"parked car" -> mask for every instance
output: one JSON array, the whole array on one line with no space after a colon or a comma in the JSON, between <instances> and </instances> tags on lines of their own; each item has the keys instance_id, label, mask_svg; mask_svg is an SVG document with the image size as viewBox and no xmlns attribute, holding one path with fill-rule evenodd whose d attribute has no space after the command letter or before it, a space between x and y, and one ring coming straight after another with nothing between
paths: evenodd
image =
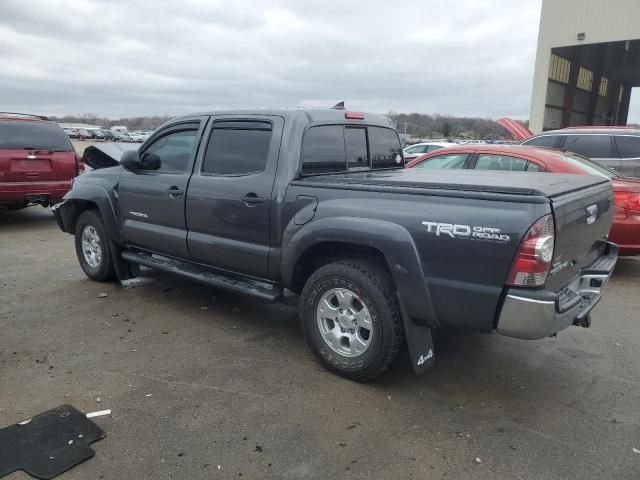
<instances>
[{"instance_id":1,"label":"parked car","mask_svg":"<svg viewBox=\"0 0 640 480\"><path fill-rule=\"evenodd\" d=\"M141 143L145 141L148 136L143 133L134 131L135 132L129 132L129 136L132 142L137 142Z\"/></svg>"},{"instance_id":2,"label":"parked car","mask_svg":"<svg viewBox=\"0 0 640 480\"><path fill-rule=\"evenodd\" d=\"M539 146L571 151L617 171L624 176L640 177L640 128L634 127L599 126L569 127L557 130L546 131L539 135L535 135L519 122L509 119L501 119L497 121L510 132L514 138L520 140L522 145Z\"/></svg>"},{"instance_id":3,"label":"parked car","mask_svg":"<svg viewBox=\"0 0 640 480\"><path fill-rule=\"evenodd\" d=\"M104 140L105 137L104 134L101 129L93 129L89 130L89 132L92 136L93 139L102 140Z\"/></svg>"},{"instance_id":4,"label":"parked car","mask_svg":"<svg viewBox=\"0 0 640 480\"><path fill-rule=\"evenodd\" d=\"M403 148L404 156L406 161L416 158L421 155L443 148L453 145L451 143L445 142L429 142L427 143L420 143L407 147Z\"/></svg>"},{"instance_id":5,"label":"parked car","mask_svg":"<svg viewBox=\"0 0 640 480\"><path fill-rule=\"evenodd\" d=\"M67 135L60 126L44 117L22 114L12 114L0 113L0 209L13 210L36 204L48 206L60 201L64 195L70 189L74 179L81 171L83 167Z\"/></svg>"},{"instance_id":6,"label":"parked car","mask_svg":"<svg viewBox=\"0 0 640 480\"><path fill-rule=\"evenodd\" d=\"M115 141L116 139L116 134L112 131L108 129L102 129L101 131L104 137L104 140L107 141Z\"/></svg>"},{"instance_id":7,"label":"parked car","mask_svg":"<svg viewBox=\"0 0 640 480\"><path fill-rule=\"evenodd\" d=\"M88 140L93 138L92 134L86 129L81 128L76 130L77 138L77 139L82 140Z\"/></svg>"},{"instance_id":8,"label":"parked car","mask_svg":"<svg viewBox=\"0 0 640 480\"><path fill-rule=\"evenodd\" d=\"M114 133L116 141L123 142L133 142L133 141L128 133L119 131L115 131Z\"/></svg>"},{"instance_id":9,"label":"parked car","mask_svg":"<svg viewBox=\"0 0 640 480\"><path fill-rule=\"evenodd\" d=\"M615 171L577 154L542 147L482 145L470 147L455 147L422 156L407 164L407 168L430 169L453 169L457 168L481 170L496 170L585 174L602 176L611 180L614 192L614 215L609 240L619 245L621 256L640 255L640 178L624 177Z\"/></svg>"},{"instance_id":10,"label":"parked car","mask_svg":"<svg viewBox=\"0 0 640 480\"><path fill-rule=\"evenodd\" d=\"M113 167L95 170L79 177L64 203L53 208L61 230L74 235L78 261L88 277L97 281L135 277L141 265L178 274L205 284L272 302L282 300L284 288L301 295L299 303L302 326L312 351L329 370L359 381L374 379L388 368L406 342L414 369L419 372L432 365L435 357L430 328L493 332L524 339L545 338L572 325L590 326L590 310L595 306L617 260L617 247L606 241L613 214L613 192L608 178L584 175L537 175L497 172L430 172L404 169L399 137L388 117L336 109L217 112L182 117L166 122L140 150L127 150Z\"/></svg>"},{"instance_id":11,"label":"parked car","mask_svg":"<svg viewBox=\"0 0 640 480\"><path fill-rule=\"evenodd\" d=\"M78 135L76 129L70 128L64 128L63 130L71 140L72 139L78 138Z\"/></svg>"}]
</instances>

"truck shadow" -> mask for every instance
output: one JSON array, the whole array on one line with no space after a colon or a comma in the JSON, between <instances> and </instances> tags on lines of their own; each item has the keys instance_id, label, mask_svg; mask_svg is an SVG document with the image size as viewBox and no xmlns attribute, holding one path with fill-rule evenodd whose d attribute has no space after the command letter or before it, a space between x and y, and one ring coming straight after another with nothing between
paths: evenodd
<instances>
[{"instance_id":1,"label":"truck shadow","mask_svg":"<svg viewBox=\"0 0 640 480\"><path fill-rule=\"evenodd\" d=\"M49 226L56 223L55 217L48 208L35 206L13 211L0 210L0 228L25 227L34 227Z\"/></svg>"}]
</instances>

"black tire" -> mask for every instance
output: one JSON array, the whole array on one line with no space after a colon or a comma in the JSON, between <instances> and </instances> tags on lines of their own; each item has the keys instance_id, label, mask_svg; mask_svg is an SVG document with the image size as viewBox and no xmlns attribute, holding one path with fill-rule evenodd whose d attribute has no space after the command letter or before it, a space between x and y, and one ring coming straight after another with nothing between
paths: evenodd
<instances>
[{"instance_id":1,"label":"black tire","mask_svg":"<svg viewBox=\"0 0 640 480\"><path fill-rule=\"evenodd\" d=\"M365 260L345 259L325 265L312 274L306 283L301 295L300 308L301 324L308 344L321 363L329 370L350 379L363 382L374 379L386 371L398 355L403 343L403 332L401 315L397 300L395 287L389 274L376 264ZM363 304L367 308L371 321L371 338L370 343L363 353L356 356L343 356L326 342L319 325L318 305L325 295L330 295L334 289L346 289L352 292L358 297L356 301ZM334 326L341 327L337 321Z\"/></svg>"},{"instance_id":2,"label":"black tire","mask_svg":"<svg viewBox=\"0 0 640 480\"><path fill-rule=\"evenodd\" d=\"M93 210L86 210L81 214L76 223L75 234L75 247L77 256L82 269L88 277L95 281L104 282L115 279L115 272L108 239L104 225L97 211ZM99 239L98 247L101 252L100 259L96 266L90 265L83 251L82 242L82 237L83 233L87 227L93 227Z\"/></svg>"}]
</instances>

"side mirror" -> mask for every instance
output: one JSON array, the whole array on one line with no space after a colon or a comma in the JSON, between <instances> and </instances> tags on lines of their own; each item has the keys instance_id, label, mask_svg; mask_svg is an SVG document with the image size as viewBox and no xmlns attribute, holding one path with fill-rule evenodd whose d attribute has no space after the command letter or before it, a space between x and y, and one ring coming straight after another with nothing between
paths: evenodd
<instances>
[{"instance_id":1,"label":"side mirror","mask_svg":"<svg viewBox=\"0 0 640 480\"><path fill-rule=\"evenodd\" d=\"M159 170L161 167L161 161L159 156L154 154L149 154L147 153L142 156L141 161L141 167L145 170Z\"/></svg>"},{"instance_id":2,"label":"side mirror","mask_svg":"<svg viewBox=\"0 0 640 480\"><path fill-rule=\"evenodd\" d=\"M131 171L135 171L141 169L141 163L138 151L136 150L126 150L121 156L120 163L124 169Z\"/></svg>"}]
</instances>

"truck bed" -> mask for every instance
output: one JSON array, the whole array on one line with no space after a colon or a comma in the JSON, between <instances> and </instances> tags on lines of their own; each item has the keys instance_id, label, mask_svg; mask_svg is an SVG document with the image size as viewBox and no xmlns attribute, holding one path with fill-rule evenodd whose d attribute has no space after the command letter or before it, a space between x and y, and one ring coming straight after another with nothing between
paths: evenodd
<instances>
[{"instance_id":1,"label":"truck bed","mask_svg":"<svg viewBox=\"0 0 640 480\"><path fill-rule=\"evenodd\" d=\"M609 180L603 177L586 175L537 173L531 172L482 171L474 170L438 170L400 169L371 172L354 172L348 173L310 176L294 181L295 184L320 188L346 188L351 189L386 188L395 188L403 190L412 189L441 190L451 192L470 192L517 195L533 197L545 197L551 199L555 197L594 186L607 184Z\"/></svg>"}]
</instances>

